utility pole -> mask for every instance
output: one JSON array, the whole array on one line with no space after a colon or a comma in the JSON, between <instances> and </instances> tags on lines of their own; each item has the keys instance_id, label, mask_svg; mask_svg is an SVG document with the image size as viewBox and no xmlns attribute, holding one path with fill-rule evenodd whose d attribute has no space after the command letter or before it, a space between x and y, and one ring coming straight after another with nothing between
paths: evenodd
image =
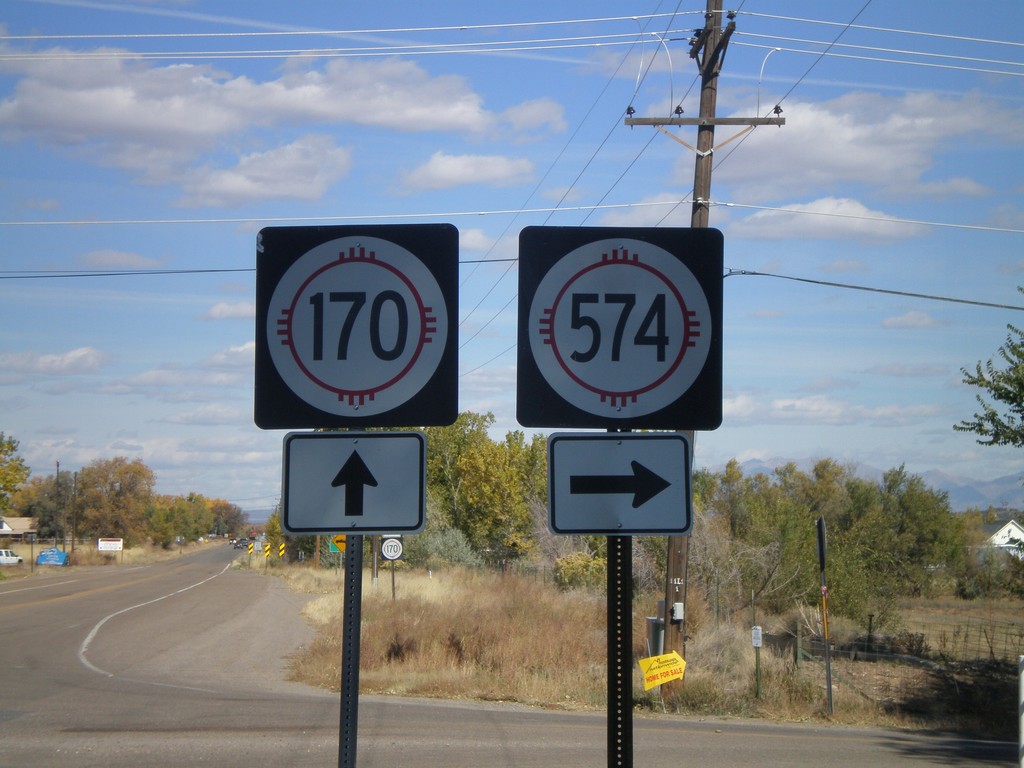
<instances>
[{"instance_id":1,"label":"utility pole","mask_svg":"<svg viewBox=\"0 0 1024 768\"><path fill-rule=\"evenodd\" d=\"M682 110L677 107L675 118L638 118L631 115L624 120L627 126L651 125L675 140L694 151L696 155L691 220L691 228L706 228L709 224L710 193L715 144L715 125L746 126L745 132L759 125L785 125L785 119L778 116L781 111L777 106L773 117L734 118L716 118L718 80L729 41L736 27L734 12L728 13L728 23L723 26L722 0L707 0L704 28L697 30L691 40L690 57L697 61L701 75L700 111L697 118L682 118ZM677 652L685 659L688 548L689 538L684 536L668 536L664 620L664 645L662 653ZM689 126L697 126L697 147L691 147L661 126ZM662 693L666 700L677 698L683 681L676 680L662 685ZM695 445L695 433L689 432L691 448Z\"/></svg>"}]
</instances>

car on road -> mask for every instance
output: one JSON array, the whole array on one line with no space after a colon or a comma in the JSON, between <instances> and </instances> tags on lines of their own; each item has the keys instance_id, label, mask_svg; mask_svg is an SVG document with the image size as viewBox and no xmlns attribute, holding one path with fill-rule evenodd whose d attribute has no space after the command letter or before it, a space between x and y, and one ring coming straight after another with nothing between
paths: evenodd
<instances>
[{"instance_id":1,"label":"car on road","mask_svg":"<svg viewBox=\"0 0 1024 768\"><path fill-rule=\"evenodd\" d=\"M20 565L23 563L23 559L12 550L8 549L0 549L0 565Z\"/></svg>"}]
</instances>

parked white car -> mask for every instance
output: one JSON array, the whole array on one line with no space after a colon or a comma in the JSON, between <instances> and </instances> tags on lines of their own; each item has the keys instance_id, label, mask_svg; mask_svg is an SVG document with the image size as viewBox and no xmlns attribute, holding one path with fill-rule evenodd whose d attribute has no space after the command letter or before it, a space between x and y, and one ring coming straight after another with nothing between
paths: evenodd
<instances>
[{"instance_id":1,"label":"parked white car","mask_svg":"<svg viewBox=\"0 0 1024 768\"><path fill-rule=\"evenodd\" d=\"M23 559L12 550L6 549L0 549L0 565L20 565L23 563Z\"/></svg>"}]
</instances>

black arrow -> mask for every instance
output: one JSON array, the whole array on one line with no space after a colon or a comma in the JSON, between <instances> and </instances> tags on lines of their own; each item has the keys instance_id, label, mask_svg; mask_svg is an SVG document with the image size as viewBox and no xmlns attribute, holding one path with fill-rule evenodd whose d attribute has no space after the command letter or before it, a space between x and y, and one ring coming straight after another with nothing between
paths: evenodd
<instances>
[{"instance_id":1,"label":"black arrow","mask_svg":"<svg viewBox=\"0 0 1024 768\"><path fill-rule=\"evenodd\" d=\"M331 483L332 487L345 486L345 516L363 516L363 504L364 486L376 487L378 483L357 452L353 451L352 455L350 456Z\"/></svg>"},{"instance_id":2,"label":"black arrow","mask_svg":"<svg viewBox=\"0 0 1024 768\"><path fill-rule=\"evenodd\" d=\"M672 484L638 462L631 461L632 475L570 475L570 494L616 494L633 493L632 505L634 509L640 507Z\"/></svg>"}]
</instances>

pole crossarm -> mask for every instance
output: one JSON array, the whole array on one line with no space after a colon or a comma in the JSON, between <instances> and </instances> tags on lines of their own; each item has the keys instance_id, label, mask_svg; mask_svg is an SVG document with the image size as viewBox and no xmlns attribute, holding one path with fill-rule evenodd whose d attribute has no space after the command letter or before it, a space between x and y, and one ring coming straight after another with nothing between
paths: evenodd
<instances>
[{"instance_id":1,"label":"pole crossarm","mask_svg":"<svg viewBox=\"0 0 1024 768\"><path fill-rule=\"evenodd\" d=\"M694 117L688 118L678 117L666 118L626 117L623 123L627 126L756 126L767 125L782 126L786 124L786 119L779 116L766 117Z\"/></svg>"}]
</instances>

